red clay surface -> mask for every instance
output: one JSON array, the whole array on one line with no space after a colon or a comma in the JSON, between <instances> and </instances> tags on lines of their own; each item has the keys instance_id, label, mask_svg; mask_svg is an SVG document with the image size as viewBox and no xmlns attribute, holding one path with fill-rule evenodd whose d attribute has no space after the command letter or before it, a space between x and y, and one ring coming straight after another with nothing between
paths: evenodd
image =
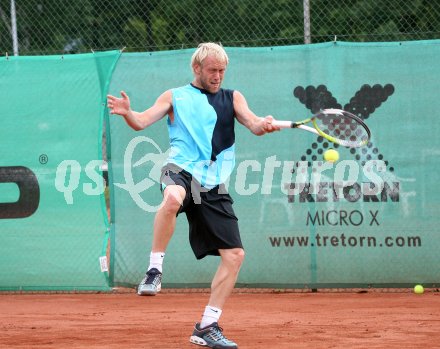
<instances>
[{"instance_id":1,"label":"red clay surface","mask_svg":"<svg viewBox=\"0 0 440 349\"><path fill-rule=\"evenodd\" d=\"M234 293L225 307L220 323L226 336L236 341L240 349L349 348L383 349L396 348L440 348L440 292L429 291L422 295L405 292L390 293L384 292L351 293L347 292L287 293ZM133 292L116 294L0 294L0 348L119 348L190 349L203 348L188 342L194 323L199 320L209 295L205 293L186 293L166 292L154 297L140 297Z\"/></svg>"}]
</instances>

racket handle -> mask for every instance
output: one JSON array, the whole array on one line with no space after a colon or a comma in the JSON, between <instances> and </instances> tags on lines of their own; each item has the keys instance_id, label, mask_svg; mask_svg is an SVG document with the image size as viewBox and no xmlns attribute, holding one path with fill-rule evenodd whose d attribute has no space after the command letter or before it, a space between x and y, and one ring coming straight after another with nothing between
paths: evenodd
<instances>
[{"instance_id":1,"label":"racket handle","mask_svg":"<svg viewBox=\"0 0 440 349\"><path fill-rule=\"evenodd\" d=\"M293 128L295 127L295 123L290 121L274 120L272 123L273 126L283 128Z\"/></svg>"}]
</instances>

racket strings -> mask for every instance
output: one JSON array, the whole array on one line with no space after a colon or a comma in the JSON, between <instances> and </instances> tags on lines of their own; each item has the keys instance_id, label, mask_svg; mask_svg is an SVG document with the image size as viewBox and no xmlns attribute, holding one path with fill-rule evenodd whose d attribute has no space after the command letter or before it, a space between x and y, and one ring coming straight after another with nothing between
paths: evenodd
<instances>
[{"instance_id":1,"label":"racket strings","mask_svg":"<svg viewBox=\"0 0 440 349\"><path fill-rule=\"evenodd\" d=\"M349 147L357 147L362 146L368 143L370 136L369 130L361 120L357 120L352 116L345 112L323 112L315 116L315 127L319 128L321 132L335 139L341 145Z\"/></svg>"}]
</instances>

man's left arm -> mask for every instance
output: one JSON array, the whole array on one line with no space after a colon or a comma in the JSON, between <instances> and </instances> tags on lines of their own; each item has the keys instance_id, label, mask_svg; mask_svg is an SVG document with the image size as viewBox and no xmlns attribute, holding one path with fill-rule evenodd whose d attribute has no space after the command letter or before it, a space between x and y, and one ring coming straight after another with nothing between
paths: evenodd
<instances>
[{"instance_id":1,"label":"man's left arm","mask_svg":"<svg viewBox=\"0 0 440 349\"><path fill-rule=\"evenodd\" d=\"M234 91L233 96L233 102L235 114L238 121L246 127L253 133L256 135L262 135L279 130L280 128L272 125L274 118L270 115L263 117L259 117L253 113L250 109L244 96L238 91Z\"/></svg>"}]
</instances>

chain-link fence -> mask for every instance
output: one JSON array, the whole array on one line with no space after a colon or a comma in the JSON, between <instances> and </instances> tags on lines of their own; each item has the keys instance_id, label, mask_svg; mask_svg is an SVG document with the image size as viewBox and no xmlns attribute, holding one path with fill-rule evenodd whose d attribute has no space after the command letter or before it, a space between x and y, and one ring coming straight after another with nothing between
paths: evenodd
<instances>
[{"instance_id":1,"label":"chain-link fence","mask_svg":"<svg viewBox=\"0 0 440 349\"><path fill-rule=\"evenodd\" d=\"M125 47L127 51L154 51L193 47L203 41L217 41L226 46L263 46L286 45L330 41L336 39L344 41L391 41L433 39L440 37L440 1L418 0L257 0L142 0L0 0L0 53L27 55L89 52L94 50L120 49Z\"/></svg>"}]
</instances>

